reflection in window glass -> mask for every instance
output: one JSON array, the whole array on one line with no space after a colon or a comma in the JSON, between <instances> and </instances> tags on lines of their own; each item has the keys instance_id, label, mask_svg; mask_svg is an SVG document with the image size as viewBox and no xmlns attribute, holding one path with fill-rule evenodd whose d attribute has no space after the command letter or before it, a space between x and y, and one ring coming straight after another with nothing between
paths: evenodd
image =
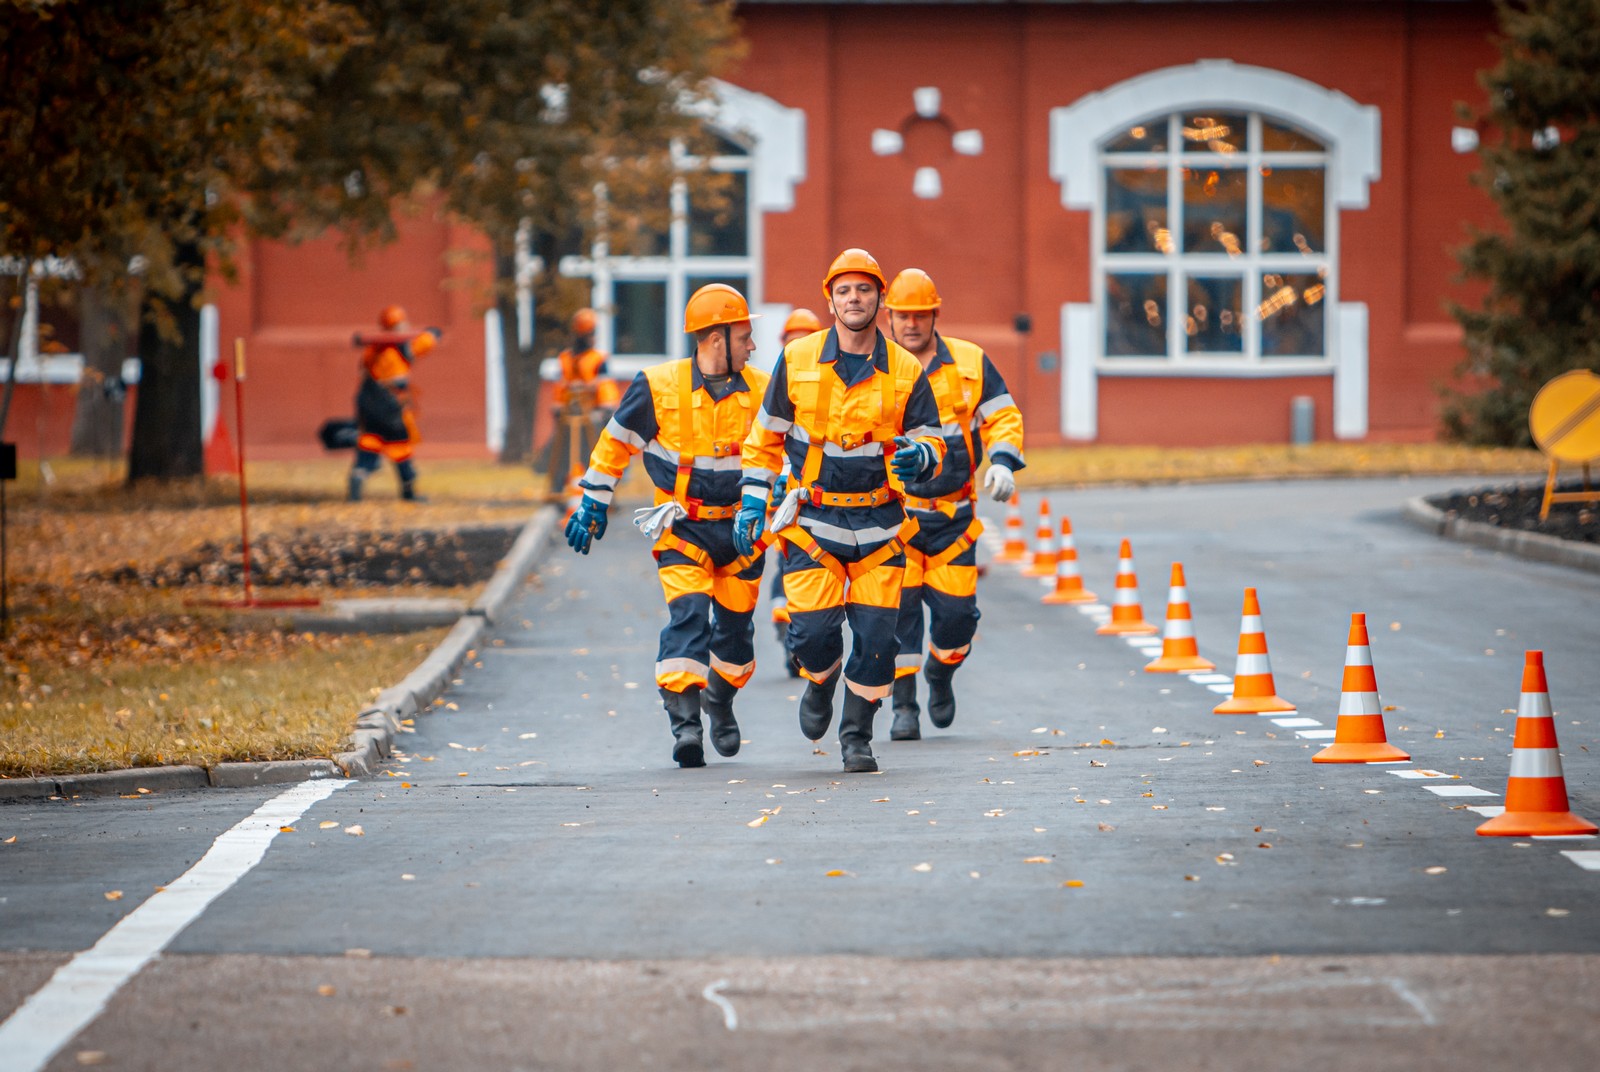
<instances>
[{"instance_id":1,"label":"reflection in window glass","mask_svg":"<svg viewBox=\"0 0 1600 1072\"><path fill-rule=\"evenodd\" d=\"M667 317L666 302L667 286L664 281L619 281L613 282L614 324L615 337L614 350L617 354L634 354L653 355L667 353Z\"/></svg>"},{"instance_id":2,"label":"reflection in window glass","mask_svg":"<svg viewBox=\"0 0 1600 1072\"><path fill-rule=\"evenodd\" d=\"M1322 152L1326 147L1318 140L1309 134L1285 122L1262 117L1262 146L1264 151L1273 152Z\"/></svg>"},{"instance_id":3,"label":"reflection in window glass","mask_svg":"<svg viewBox=\"0 0 1600 1072\"><path fill-rule=\"evenodd\" d=\"M1182 115L1181 135L1185 152L1208 151L1224 156L1244 151L1248 148L1248 117L1243 114L1208 111Z\"/></svg>"},{"instance_id":4,"label":"reflection in window glass","mask_svg":"<svg viewBox=\"0 0 1600 1072\"><path fill-rule=\"evenodd\" d=\"M1187 281L1187 304L1184 327L1187 351L1191 353L1243 353L1242 302L1243 279L1239 276L1190 276Z\"/></svg>"},{"instance_id":5,"label":"reflection in window glass","mask_svg":"<svg viewBox=\"0 0 1600 1072\"><path fill-rule=\"evenodd\" d=\"M691 203L689 214L689 253L693 256L742 256L748 253L748 172L732 172L727 175L729 181L719 207Z\"/></svg>"},{"instance_id":6,"label":"reflection in window glass","mask_svg":"<svg viewBox=\"0 0 1600 1072\"><path fill-rule=\"evenodd\" d=\"M1173 245L1167 223L1167 169L1161 166L1141 169L1106 169L1105 227L1105 248L1107 252L1130 253L1172 253Z\"/></svg>"},{"instance_id":7,"label":"reflection in window glass","mask_svg":"<svg viewBox=\"0 0 1600 1072\"><path fill-rule=\"evenodd\" d=\"M1166 274L1130 273L1113 273L1106 276L1106 329L1105 352L1106 356L1167 356L1166 308L1167 304L1167 278Z\"/></svg>"},{"instance_id":8,"label":"reflection in window glass","mask_svg":"<svg viewBox=\"0 0 1600 1072\"><path fill-rule=\"evenodd\" d=\"M1165 152L1168 148L1168 121L1166 116L1154 118L1147 122L1137 124L1119 133L1106 144L1105 152Z\"/></svg>"},{"instance_id":9,"label":"reflection in window glass","mask_svg":"<svg viewBox=\"0 0 1600 1072\"><path fill-rule=\"evenodd\" d=\"M1261 345L1263 354L1273 356L1322 356L1325 346L1325 286L1321 273L1282 273L1266 272L1261 277L1261 301L1258 312L1261 322Z\"/></svg>"},{"instance_id":10,"label":"reflection in window glass","mask_svg":"<svg viewBox=\"0 0 1600 1072\"><path fill-rule=\"evenodd\" d=\"M1325 252L1325 172L1320 168L1293 168L1262 166L1262 227L1261 248L1263 252L1281 253L1298 252L1305 255Z\"/></svg>"},{"instance_id":11,"label":"reflection in window glass","mask_svg":"<svg viewBox=\"0 0 1600 1072\"><path fill-rule=\"evenodd\" d=\"M1242 252L1246 225L1247 173L1240 168L1185 167L1183 171L1183 250L1187 253L1222 253L1237 257Z\"/></svg>"}]
</instances>

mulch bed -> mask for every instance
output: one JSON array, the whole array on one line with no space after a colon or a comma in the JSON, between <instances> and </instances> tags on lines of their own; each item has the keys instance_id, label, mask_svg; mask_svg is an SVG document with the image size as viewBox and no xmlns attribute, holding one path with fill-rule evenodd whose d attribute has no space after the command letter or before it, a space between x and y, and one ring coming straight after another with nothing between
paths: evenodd
<instances>
[{"instance_id":1,"label":"mulch bed","mask_svg":"<svg viewBox=\"0 0 1600 1072\"><path fill-rule=\"evenodd\" d=\"M1539 517L1544 491L1543 481L1526 484L1510 484L1430 496L1426 500L1450 516L1513 530L1535 532L1565 540L1600 543L1600 503L1553 503L1549 517L1542 522ZM1557 491L1581 491L1583 487L1581 479L1557 483Z\"/></svg>"},{"instance_id":2,"label":"mulch bed","mask_svg":"<svg viewBox=\"0 0 1600 1072\"><path fill-rule=\"evenodd\" d=\"M251 542L251 581L261 585L352 588L403 585L462 587L487 581L515 541L518 526L470 526L446 531L409 531L398 533L296 533L289 537L265 534ZM197 585L223 586L243 583L243 548L239 542L223 545L207 541L187 555L146 566L133 564L90 575L91 579L161 588Z\"/></svg>"}]
</instances>

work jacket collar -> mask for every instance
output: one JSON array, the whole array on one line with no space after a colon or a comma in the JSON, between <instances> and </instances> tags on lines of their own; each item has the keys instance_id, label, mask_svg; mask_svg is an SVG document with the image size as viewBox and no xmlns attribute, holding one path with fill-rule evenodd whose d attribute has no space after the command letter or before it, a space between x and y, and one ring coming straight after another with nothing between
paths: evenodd
<instances>
[{"instance_id":1,"label":"work jacket collar","mask_svg":"<svg viewBox=\"0 0 1600 1072\"><path fill-rule=\"evenodd\" d=\"M749 391L749 386L742 371L733 374L723 387L722 397L712 396L695 357L691 355L688 359L691 370L691 390L697 390L706 389L707 394L712 397L714 401L718 401L736 391Z\"/></svg>"},{"instance_id":2,"label":"work jacket collar","mask_svg":"<svg viewBox=\"0 0 1600 1072\"><path fill-rule=\"evenodd\" d=\"M871 362L861 366L853 380L846 383L847 388L868 379L876 372L888 373L889 369L887 343L881 331L875 331L875 340ZM820 364L833 364L837 361L839 350L837 325L829 327L819 360Z\"/></svg>"},{"instance_id":3,"label":"work jacket collar","mask_svg":"<svg viewBox=\"0 0 1600 1072\"><path fill-rule=\"evenodd\" d=\"M943 365L954 363L954 359L941 335L935 332L935 352L927 367L926 371L930 374Z\"/></svg>"}]
</instances>

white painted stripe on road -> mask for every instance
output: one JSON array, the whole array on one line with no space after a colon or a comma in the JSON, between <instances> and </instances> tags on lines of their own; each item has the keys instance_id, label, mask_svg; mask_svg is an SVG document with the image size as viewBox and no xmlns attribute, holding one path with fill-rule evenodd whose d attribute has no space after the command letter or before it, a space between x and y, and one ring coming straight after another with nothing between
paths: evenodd
<instances>
[{"instance_id":1,"label":"white painted stripe on road","mask_svg":"<svg viewBox=\"0 0 1600 1072\"><path fill-rule=\"evenodd\" d=\"M1197 673L1186 675L1189 680L1197 684L1207 685L1218 684L1225 684L1232 685L1232 678L1228 675L1217 673Z\"/></svg>"},{"instance_id":2,"label":"white painted stripe on road","mask_svg":"<svg viewBox=\"0 0 1600 1072\"><path fill-rule=\"evenodd\" d=\"M1498 794L1469 785L1423 785L1422 789L1443 797L1492 797Z\"/></svg>"},{"instance_id":3,"label":"white painted stripe on road","mask_svg":"<svg viewBox=\"0 0 1600 1072\"><path fill-rule=\"evenodd\" d=\"M1295 735L1299 738L1309 740L1331 740L1335 738L1336 734L1336 730L1328 729L1309 729L1305 730L1297 730Z\"/></svg>"},{"instance_id":4,"label":"white painted stripe on road","mask_svg":"<svg viewBox=\"0 0 1600 1072\"><path fill-rule=\"evenodd\" d=\"M1453 777L1447 773L1429 769L1390 770L1391 775L1407 779L1448 779Z\"/></svg>"},{"instance_id":5,"label":"white painted stripe on road","mask_svg":"<svg viewBox=\"0 0 1600 1072\"><path fill-rule=\"evenodd\" d=\"M1587 841L1595 839L1595 835L1589 834L1568 834L1564 835L1531 835L1531 840L1542 841Z\"/></svg>"},{"instance_id":6,"label":"white painted stripe on road","mask_svg":"<svg viewBox=\"0 0 1600 1072\"><path fill-rule=\"evenodd\" d=\"M1567 857L1583 869L1591 871L1600 871L1600 850L1562 850L1562 855Z\"/></svg>"},{"instance_id":7,"label":"white painted stripe on road","mask_svg":"<svg viewBox=\"0 0 1600 1072\"><path fill-rule=\"evenodd\" d=\"M1231 684L1213 684L1205 686L1209 690L1220 695L1231 696L1234 691L1234 686Z\"/></svg>"},{"instance_id":8,"label":"white painted stripe on road","mask_svg":"<svg viewBox=\"0 0 1600 1072\"><path fill-rule=\"evenodd\" d=\"M1486 818L1493 818L1503 814L1505 810L1504 806L1486 805L1480 806L1467 806L1466 810L1470 811Z\"/></svg>"},{"instance_id":9,"label":"white painted stripe on road","mask_svg":"<svg viewBox=\"0 0 1600 1072\"><path fill-rule=\"evenodd\" d=\"M11 1072L36 1072L100 1014L118 989L152 960L206 908L260 862L281 826L292 824L312 806L350 782L317 779L298 784L261 805L253 814L219 836L196 864L113 926L93 947L74 956L0 1026L0 1050Z\"/></svg>"},{"instance_id":10,"label":"white painted stripe on road","mask_svg":"<svg viewBox=\"0 0 1600 1072\"><path fill-rule=\"evenodd\" d=\"M702 995L706 1000L718 1006L722 1012L726 1029L734 1032L738 1027L738 1019L736 1010L730 1001L721 995L720 991L730 985L728 979L720 979L710 984L703 990Z\"/></svg>"},{"instance_id":11,"label":"white painted stripe on road","mask_svg":"<svg viewBox=\"0 0 1600 1072\"><path fill-rule=\"evenodd\" d=\"M1279 717L1270 719L1277 725L1286 728L1322 726L1319 720L1307 717Z\"/></svg>"}]
</instances>

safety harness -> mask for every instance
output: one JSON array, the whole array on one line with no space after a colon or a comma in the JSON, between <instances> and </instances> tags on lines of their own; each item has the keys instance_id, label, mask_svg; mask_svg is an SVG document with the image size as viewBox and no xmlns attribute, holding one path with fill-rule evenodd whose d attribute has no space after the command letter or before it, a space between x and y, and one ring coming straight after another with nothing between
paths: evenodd
<instances>
[{"instance_id":1,"label":"safety harness","mask_svg":"<svg viewBox=\"0 0 1600 1072\"><path fill-rule=\"evenodd\" d=\"M952 413L960 429L965 446L968 465L977 468L971 429L972 408L969 396L962 384L965 379L979 379L981 392L981 351L954 346L945 341L953 361L928 378L941 414ZM976 500L975 484L969 479L959 490L943 496L928 498L906 495L903 499L907 508L938 512L952 519L963 502ZM924 570L942 567L974 545L985 528L976 514L962 535L951 545L935 555L926 555L908 546L907 556L921 556Z\"/></svg>"}]
</instances>

